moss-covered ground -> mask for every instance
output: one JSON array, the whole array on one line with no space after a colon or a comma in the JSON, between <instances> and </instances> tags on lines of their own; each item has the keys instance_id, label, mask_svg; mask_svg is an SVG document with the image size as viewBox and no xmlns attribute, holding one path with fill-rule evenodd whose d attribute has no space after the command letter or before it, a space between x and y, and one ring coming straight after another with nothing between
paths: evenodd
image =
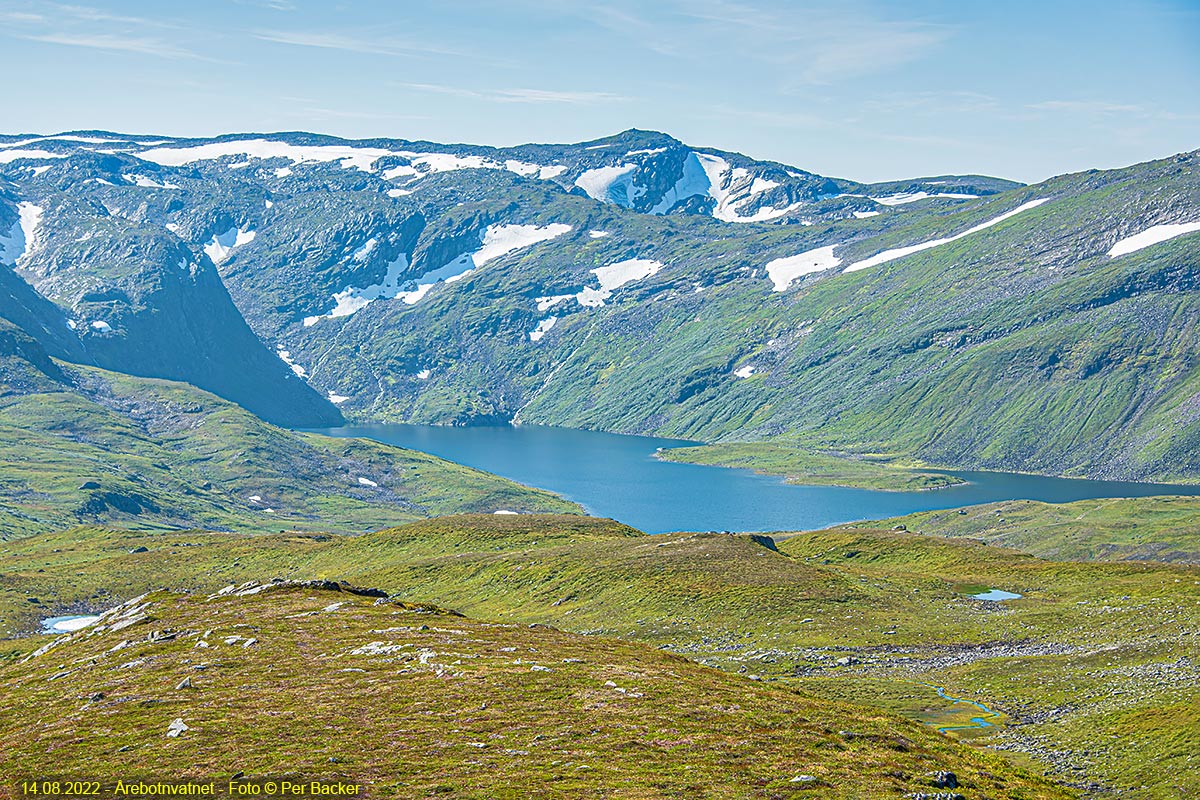
<instances>
[{"instance_id":1,"label":"moss-covered ground","mask_svg":"<svg viewBox=\"0 0 1200 800\"><path fill-rule=\"evenodd\" d=\"M479 618L524 624L551 624L569 631L642 642L723 669L834 700L866 703L941 727L966 723L979 709L940 698L933 686L998 712L989 729L953 731L978 746L1002 749L1074 786L1120 790L1135 798L1175 798L1199 781L1200 723L1182 711L1200 701L1200 567L1146 562L1055 562L965 538L942 538L854 525L781 537L712 534L648 536L616 523L591 518L475 515L432 519L357 537L129 532L90 528L4 543L0 613L10 634L34 628L38 617L97 609L158 586L203 593L227 584L275 577L341 579L385 589L405 601L437 603ZM1023 597L998 604L969 596L989 587L1019 593ZM9 658L29 649L32 639L8 639ZM1133 520L1140 503L1153 508L1155 499L1128 501Z\"/></svg>"},{"instance_id":2,"label":"moss-covered ground","mask_svg":"<svg viewBox=\"0 0 1200 800\"><path fill-rule=\"evenodd\" d=\"M1069 793L987 754L975 752L920 725L859 705L822 701L780 685L754 682L640 644L569 634L545 626L475 621L424 606L391 603L305 586L282 586L246 596L209 597L156 592L106 617L99 625L59 640L53 649L0 671L5 702L0 709L0 769L13 795L22 779L59 777L111 782L130 778L252 783L274 778L341 780L365 786L365 797L562 798L898 798L935 789L934 772L953 771L962 793L994 800L1067 798ZM166 735L175 719L187 727L178 737Z\"/></svg>"}]
</instances>

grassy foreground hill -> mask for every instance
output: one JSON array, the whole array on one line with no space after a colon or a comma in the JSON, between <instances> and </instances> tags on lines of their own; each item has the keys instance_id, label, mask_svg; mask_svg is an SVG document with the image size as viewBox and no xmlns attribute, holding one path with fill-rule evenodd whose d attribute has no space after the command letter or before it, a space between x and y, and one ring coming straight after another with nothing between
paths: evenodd
<instances>
[{"instance_id":1,"label":"grassy foreground hill","mask_svg":"<svg viewBox=\"0 0 1200 800\"><path fill-rule=\"evenodd\" d=\"M218 786L288 776L360 783L369 797L569 798L897 798L937 792L952 771L956 796L995 800L1065 799L1071 794L988 755L958 745L922 726L860 706L818 700L775 685L757 684L642 645L570 634L547 627L481 622L428 607L365 598L344 591L283 584L206 597L157 592L119 606L94 627L56 640L37 654L0 671L5 703L0 712L0 771L11 783L33 777L216 781Z\"/></svg>"},{"instance_id":2,"label":"grassy foreground hill","mask_svg":"<svg viewBox=\"0 0 1200 800\"><path fill-rule=\"evenodd\" d=\"M694 534L648 536L613 522L580 517L471 515L428 520L356 537L129 532L93 529L42 535L6 543L1 554L0 614L10 635L53 613L83 613L160 586L202 593L233 583L271 578L333 579L386 588L404 601L436 603L476 617L523 624L550 624L570 631L639 641L720 668L837 701L866 702L939 727L967 726L979 710L939 695L975 701L996 712L989 728L956 730L953 735L1011 752L1071 786L1139 798L1179 798L1200 781L1200 724L1189 711L1200 699L1200 567L1140 562L1100 563L1056 562L962 538L948 539L853 526L793 535L777 544L765 536ZM998 604L970 597L989 587L1022 594L1022 598ZM9 639L9 659L29 651L28 639ZM1129 514L1156 501L1129 501Z\"/></svg>"}]
</instances>

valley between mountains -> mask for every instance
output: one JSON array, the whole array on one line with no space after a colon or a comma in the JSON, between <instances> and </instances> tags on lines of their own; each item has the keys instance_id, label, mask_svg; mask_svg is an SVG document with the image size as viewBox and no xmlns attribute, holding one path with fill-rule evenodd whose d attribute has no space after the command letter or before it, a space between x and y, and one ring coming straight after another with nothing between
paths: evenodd
<instances>
[{"instance_id":1,"label":"valley between mountains","mask_svg":"<svg viewBox=\"0 0 1200 800\"><path fill-rule=\"evenodd\" d=\"M935 492L971 469L1190 485L1200 480L1200 150L1122 169L1065 175L1031 186L973 174L865 184L633 130L586 143L503 148L287 133L179 139L102 132L0 136L0 683L0 797L32 776L113 780L135 768L153 779L344 778L366 784L369 797L1122 798L1187 798L1200 780L1200 498L1106 498L1054 505L1018 500L770 535L699 531L649 536L548 491L383 442L306 433L347 423L528 424L691 439L702 446L665 451L660 458L756 469L799 483ZM92 616L51 637L44 620Z\"/></svg>"}]
</instances>

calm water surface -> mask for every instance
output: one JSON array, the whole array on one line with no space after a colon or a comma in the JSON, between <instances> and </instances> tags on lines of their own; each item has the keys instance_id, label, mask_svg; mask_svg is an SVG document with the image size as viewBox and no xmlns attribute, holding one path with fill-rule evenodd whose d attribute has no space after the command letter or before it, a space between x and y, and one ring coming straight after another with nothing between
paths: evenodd
<instances>
[{"instance_id":1,"label":"calm water surface","mask_svg":"<svg viewBox=\"0 0 1200 800\"><path fill-rule=\"evenodd\" d=\"M691 445L686 441L534 426L461 428L409 425L369 425L313 431L339 437L362 437L421 451L557 493L583 506L590 514L613 518L649 533L715 530L767 532L812 529L843 523L1003 500L1026 499L1058 503L1090 498L1177 494L1200 495L1200 487L1051 478L1005 473L957 471L969 484L934 491L888 492L835 487L786 485L780 478L757 475L751 471L658 461L654 456L656 449Z\"/></svg>"}]
</instances>

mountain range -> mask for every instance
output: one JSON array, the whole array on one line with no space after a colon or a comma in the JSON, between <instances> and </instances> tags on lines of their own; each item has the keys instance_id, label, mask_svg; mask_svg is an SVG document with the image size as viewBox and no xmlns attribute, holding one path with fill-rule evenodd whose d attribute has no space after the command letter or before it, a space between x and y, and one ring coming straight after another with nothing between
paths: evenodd
<instances>
[{"instance_id":1,"label":"mountain range","mask_svg":"<svg viewBox=\"0 0 1200 800\"><path fill-rule=\"evenodd\" d=\"M188 382L286 427L321 427L347 420L471 425L509 421L677 436L721 444L747 442L855 458L894 453L935 465L1130 479L1193 480L1200 475L1200 380L1196 360L1198 248L1200 193L1195 152L1122 169L1061 176L1032 186L981 176L942 176L868 185L718 150L690 147L665 134L633 130L587 143L496 148L383 139L351 141L304 133L235 135L199 140L88 132L0 139L0 314L58 359L128 374Z\"/></svg>"}]
</instances>

